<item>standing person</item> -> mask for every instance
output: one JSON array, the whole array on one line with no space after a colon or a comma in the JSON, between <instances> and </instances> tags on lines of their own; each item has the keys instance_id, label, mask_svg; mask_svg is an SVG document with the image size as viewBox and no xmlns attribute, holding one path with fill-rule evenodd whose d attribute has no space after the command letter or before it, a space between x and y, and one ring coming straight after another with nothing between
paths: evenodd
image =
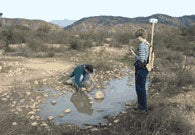
<instances>
[{"instance_id":1,"label":"standing person","mask_svg":"<svg viewBox=\"0 0 195 135\"><path fill-rule=\"evenodd\" d=\"M148 72L146 65L148 61L149 53L149 47L150 45L146 39L147 39L147 32L143 29L139 29L135 32L135 36L139 41L139 42L136 53L131 49L131 51L135 56L135 64L134 62L135 70L135 84L137 96L138 104L137 109L141 110L142 112L146 112L147 110L147 102L146 85L146 80Z\"/></svg>"},{"instance_id":2,"label":"standing person","mask_svg":"<svg viewBox=\"0 0 195 135\"><path fill-rule=\"evenodd\" d=\"M66 81L66 84L74 85L78 90L82 88L84 86L85 86L89 85L90 81L89 83L90 79L90 74L93 73L93 66L88 64L84 64L82 65L78 65L73 71L70 76L70 79Z\"/></svg>"}]
</instances>

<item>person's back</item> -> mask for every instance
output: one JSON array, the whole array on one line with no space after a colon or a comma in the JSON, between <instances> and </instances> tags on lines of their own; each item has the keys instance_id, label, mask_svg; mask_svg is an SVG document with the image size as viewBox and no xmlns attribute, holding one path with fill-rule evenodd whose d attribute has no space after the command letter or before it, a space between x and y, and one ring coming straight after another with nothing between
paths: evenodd
<instances>
[{"instance_id":1,"label":"person's back","mask_svg":"<svg viewBox=\"0 0 195 135\"><path fill-rule=\"evenodd\" d=\"M82 83L81 83L85 75L86 74L84 69L85 65L80 65L76 67L71 74L70 77L74 77L74 81L79 88L83 87L82 86Z\"/></svg>"},{"instance_id":2,"label":"person's back","mask_svg":"<svg viewBox=\"0 0 195 135\"><path fill-rule=\"evenodd\" d=\"M82 87L83 87L84 83L87 83L85 82L89 81L90 77L90 73L93 73L93 67L92 65L84 64L82 65L78 65L73 71L70 76L71 78L65 83L70 84L74 84L78 90L79 89Z\"/></svg>"},{"instance_id":3,"label":"person's back","mask_svg":"<svg viewBox=\"0 0 195 135\"><path fill-rule=\"evenodd\" d=\"M78 65L73 71L70 76L70 77L74 77L75 75L84 74L85 74L84 71L84 65Z\"/></svg>"}]
</instances>

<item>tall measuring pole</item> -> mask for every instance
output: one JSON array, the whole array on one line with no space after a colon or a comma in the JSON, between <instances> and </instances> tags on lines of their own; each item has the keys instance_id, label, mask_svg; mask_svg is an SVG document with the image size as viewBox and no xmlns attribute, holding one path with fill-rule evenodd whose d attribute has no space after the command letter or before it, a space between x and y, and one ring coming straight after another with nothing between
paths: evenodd
<instances>
[{"instance_id":1,"label":"tall measuring pole","mask_svg":"<svg viewBox=\"0 0 195 135\"><path fill-rule=\"evenodd\" d=\"M151 24L152 22L152 27L151 40L151 45L153 48L153 42L154 32L154 28L155 24L159 21L157 19L153 18L152 17L149 21Z\"/></svg>"},{"instance_id":2,"label":"tall measuring pole","mask_svg":"<svg viewBox=\"0 0 195 135\"><path fill-rule=\"evenodd\" d=\"M149 72L150 71L153 69L154 61L154 56L155 58L153 48L153 43L154 29L155 24L159 21L158 20L154 18L152 18L148 21L151 23L152 23L152 27L151 40L149 54L148 64L146 66Z\"/></svg>"}]
</instances>

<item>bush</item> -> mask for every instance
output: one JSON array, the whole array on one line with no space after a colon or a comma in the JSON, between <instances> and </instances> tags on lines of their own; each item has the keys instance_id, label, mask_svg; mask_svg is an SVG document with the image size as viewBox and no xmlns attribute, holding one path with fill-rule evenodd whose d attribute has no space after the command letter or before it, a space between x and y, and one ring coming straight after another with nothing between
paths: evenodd
<instances>
[{"instance_id":1,"label":"bush","mask_svg":"<svg viewBox=\"0 0 195 135\"><path fill-rule=\"evenodd\" d=\"M178 88L183 87L188 87L190 85L194 85L195 79L195 78L192 73L191 71L187 70L179 70L177 73L177 77L175 79L175 84Z\"/></svg>"},{"instance_id":2,"label":"bush","mask_svg":"<svg viewBox=\"0 0 195 135\"><path fill-rule=\"evenodd\" d=\"M120 34L116 34L115 37L116 41L120 44L128 44L129 43L129 39L133 36L129 33L118 33Z\"/></svg>"},{"instance_id":3,"label":"bush","mask_svg":"<svg viewBox=\"0 0 195 135\"><path fill-rule=\"evenodd\" d=\"M48 57L54 57L55 55L55 53L53 52L49 52L48 55Z\"/></svg>"}]
</instances>

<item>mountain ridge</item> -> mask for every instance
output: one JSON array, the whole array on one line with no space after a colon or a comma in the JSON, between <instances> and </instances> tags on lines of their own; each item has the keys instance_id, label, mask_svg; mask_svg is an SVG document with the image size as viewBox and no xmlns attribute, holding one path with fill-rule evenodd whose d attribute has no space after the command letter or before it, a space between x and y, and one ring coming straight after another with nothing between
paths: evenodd
<instances>
[{"instance_id":1,"label":"mountain ridge","mask_svg":"<svg viewBox=\"0 0 195 135\"><path fill-rule=\"evenodd\" d=\"M150 16L144 17L137 17L131 18L119 16L98 16L86 17L79 20L75 21L71 24L67 26L62 28L61 26L48 22L41 20L33 20L18 18L12 18L14 19L9 18L5 18L1 17L0 20L0 25L3 26L7 26L7 27L20 25L28 28L32 30L37 30L41 28L42 27L49 27L50 31L63 31L61 30L78 32L91 31L95 31L93 32L100 31L113 32L122 31L124 32L130 30L134 30L138 28L139 27L143 27L147 29L151 28L149 21L150 18L154 18L158 19L158 23L159 29L163 29L164 26L170 27L168 26L175 27L195 27L195 15L187 15L179 17L173 17L168 15L162 14L155 14Z\"/></svg>"},{"instance_id":2,"label":"mountain ridge","mask_svg":"<svg viewBox=\"0 0 195 135\"><path fill-rule=\"evenodd\" d=\"M129 28L131 24L132 26L130 27L138 27L141 25L145 25L145 26L149 24L149 20L150 18L154 18L158 19L158 24L162 25L166 25L176 27L195 27L195 15L187 15L180 17L173 17L168 15L162 14L155 14L150 16L144 17L138 17L132 18L117 16L95 16L83 18L64 28L66 30L74 31L78 31L80 28L80 31L84 31L88 30L88 31L96 29L101 29L102 26L103 27L107 27L112 26L112 27L116 26L117 27L121 27L121 25L129 25ZM115 25L119 25L117 26ZM105 28L102 28L103 29Z\"/></svg>"},{"instance_id":3,"label":"mountain ridge","mask_svg":"<svg viewBox=\"0 0 195 135\"><path fill-rule=\"evenodd\" d=\"M19 25L25 27L34 31L39 29L43 27L47 27L52 31L59 31L63 30L60 26L50 23L46 22L48 21L40 20L33 20L21 18L0 18L0 24L1 26L10 27L17 26Z\"/></svg>"}]
</instances>

